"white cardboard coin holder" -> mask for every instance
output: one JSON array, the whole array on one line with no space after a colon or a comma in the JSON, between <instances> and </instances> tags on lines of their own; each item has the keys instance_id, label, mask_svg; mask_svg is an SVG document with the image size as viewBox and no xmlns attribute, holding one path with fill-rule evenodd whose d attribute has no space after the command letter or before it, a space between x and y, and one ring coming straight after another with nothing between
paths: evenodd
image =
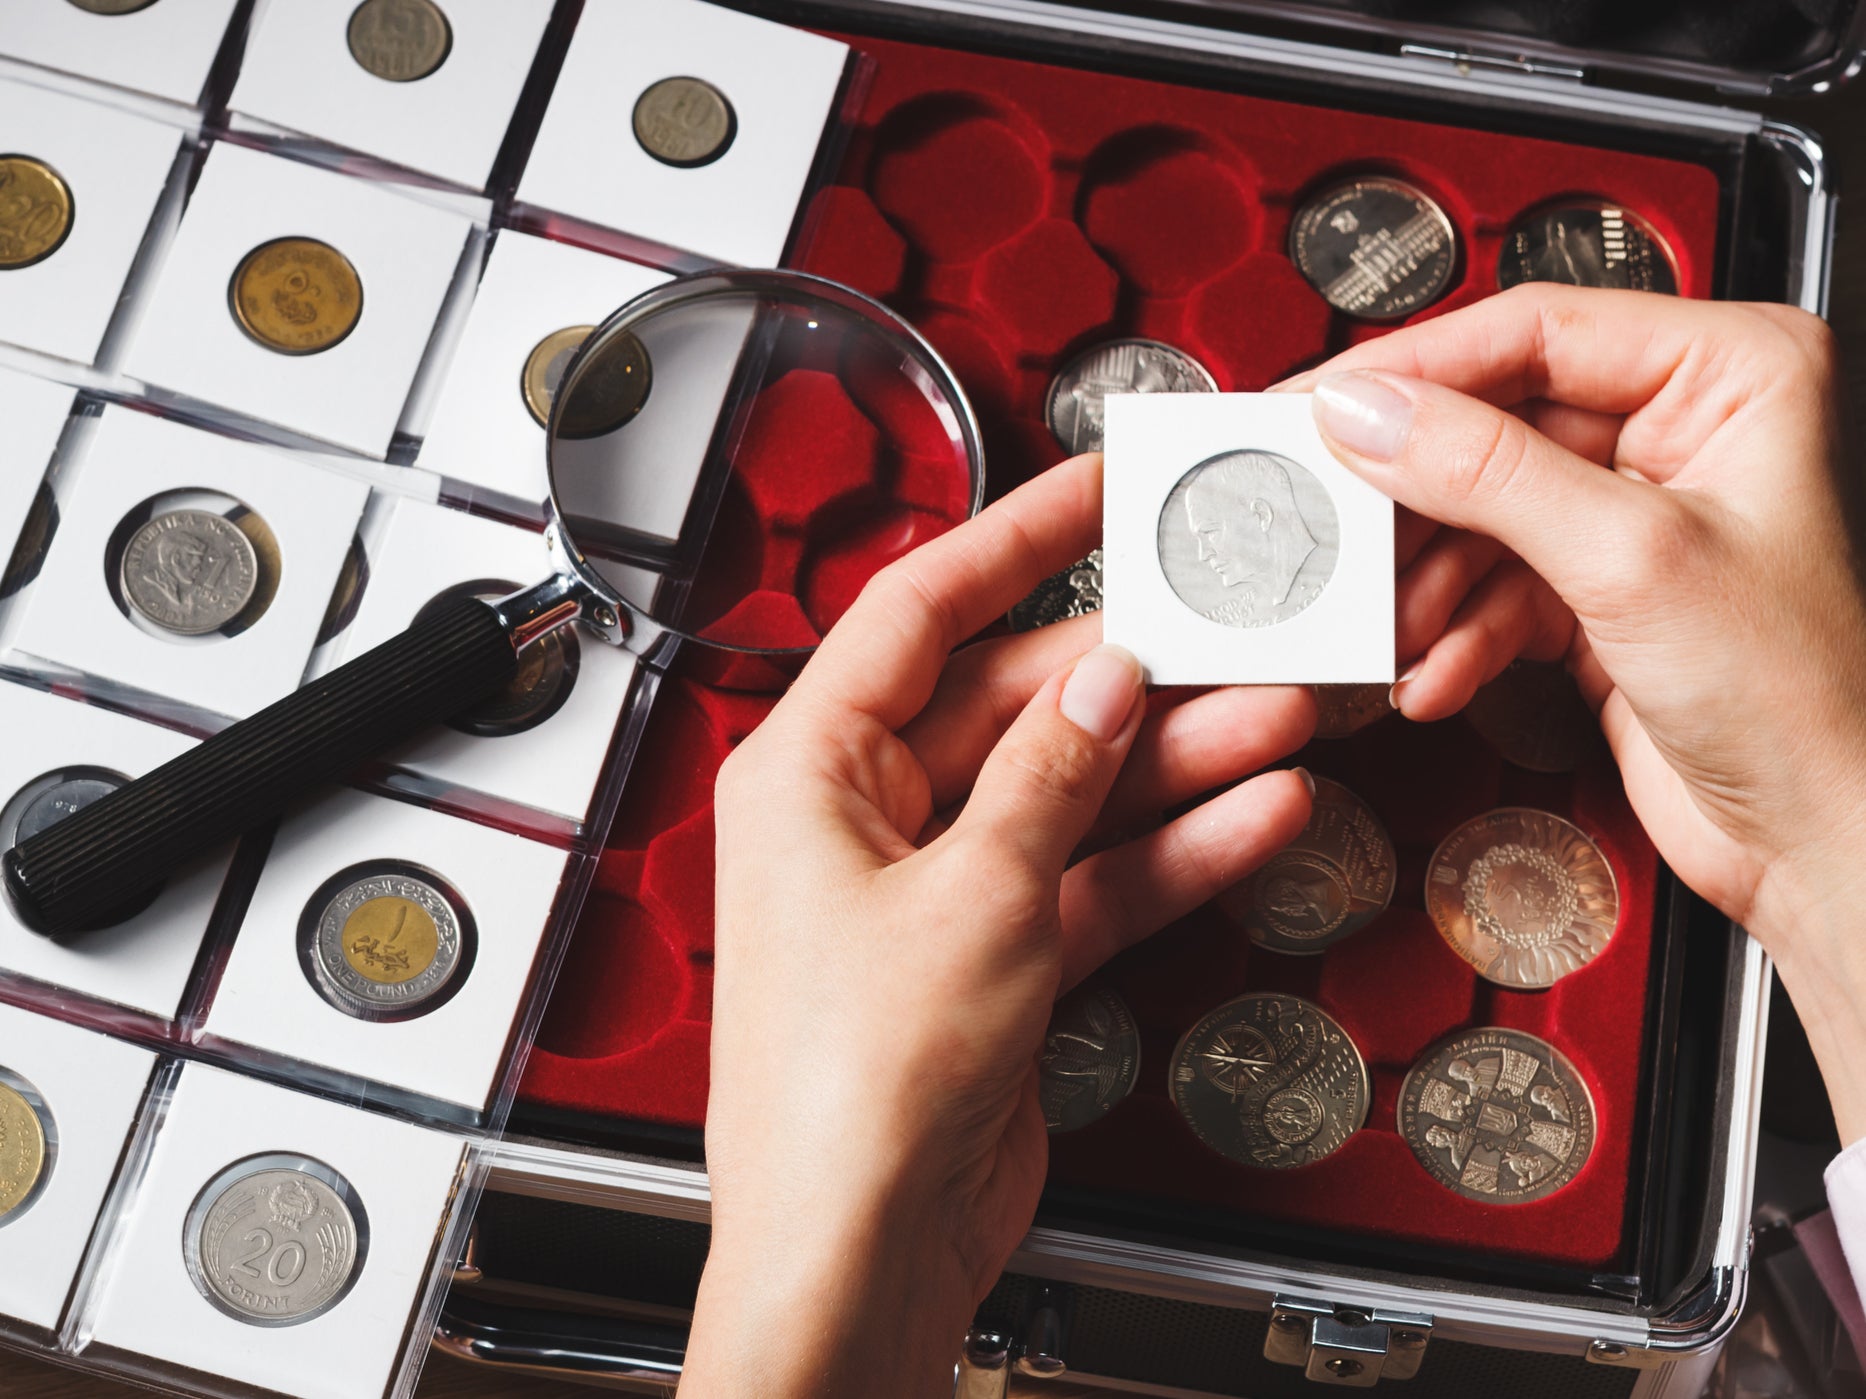
<instances>
[{"instance_id":1,"label":"white cardboard coin holder","mask_svg":"<svg viewBox=\"0 0 1866 1399\"><path fill-rule=\"evenodd\" d=\"M132 409L106 408L88 441L57 473L59 523L40 574L18 601L19 615L10 625L7 655L16 664L71 672L86 686L167 715L171 700L201 716L243 717L298 687L369 491L362 483L305 465L283 451L200 431ZM193 491L229 497L261 516L277 539L282 566L276 593L261 615L236 636L177 637L138 625L113 595L106 565L123 522L154 499L186 500Z\"/></svg>"},{"instance_id":2,"label":"white cardboard coin holder","mask_svg":"<svg viewBox=\"0 0 1866 1399\"><path fill-rule=\"evenodd\" d=\"M22 1327L39 1336L56 1333L150 1082L157 1058L150 1051L24 1010L0 1005L0 1083L23 1093L41 1117L47 1141L46 1164L28 1202L0 1218L0 1329Z\"/></svg>"},{"instance_id":3,"label":"white cardboard coin holder","mask_svg":"<svg viewBox=\"0 0 1866 1399\"><path fill-rule=\"evenodd\" d=\"M72 992L102 1004L96 1009L105 1017L116 1006L160 1022L173 1021L182 1010L195 966L214 922L218 900L227 881L231 851L224 850L177 872L152 902L131 918L65 946L25 928L4 896L0 898L0 979L10 997L52 1008L69 1004ZM62 771L89 767L133 779L186 751L194 742L184 734L24 685L0 682L0 732L10 737L0 748L0 808L38 778ZM0 1038L0 1063L6 1059L5 1041Z\"/></svg>"},{"instance_id":4,"label":"white cardboard coin holder","mask_svg":"<svg viewBox=\"0 0 1866 1399\"><path fill-rule=\"evenodd\" d=\"M4 153L39 159L58 173L70 191L72 214L68 233L53 251L31 265L7 269L0 279L0 339L79 365L91 365L128 288L129 276L181 149L179 129L96 102L20 82L0 81L0 130L5 130ZM0 19L0 51L6 46L5 21Z\"/></svg>"},{"instance_id":5,"label":"white cardboard coin holder","mask_svg":"<svg viewBox=\"0 0 1866 1399\"><path fill-rule=\"evenodd\" d=\"M585 5L519 185L516 198L537 215L553 213L660 248L668 265L719 263L773 267L781 257L839 95L850 49L838 42L696 0L602 0ZM649 154L635 137L632 116L638 97L655 83L671 77L698 78L723 94L733 110L737 131L723 154L708 164L688 168L669 165Z\"/></svg>"},{"instance_id":6,"label":"white cardboard coin holder","mask_svg":"<svg viewBox=\"0 0 1866 1399\"><path fill-rule=\"evenodd\" d=\"M1314 426L1310 396L1291 394L1114 395L1108 398L1104 479L1104 639L1132 650L1153 684L1391 683L1394 677L1393 503L1339 464ZM1313 589L1313 600L1282 620L1238 624L1240 597L1253 592L1272 606ZM1184 487L1211 463L1243 454L1267 457L1233 483L1213 475L1191 496ZM1339 542L1328 558L1331 533Z\"/></svg>"},{"instance_id":7,"label":"white cardboard coin holder","mask_svg":"<svg viewBox=\"0 0 1866 1399\"><path fill-rule=\"evenodd\" d=\"M74 396L71 388L10 370L0 369L0 421L5 423L9 441L7 469L0 471L0 546L9 556L20 535L73 410Z\"/></svg>"},{"instance_id":8,"label":"white cardboard coin holder","mask_svg":"<svg viewBox=\"0 0 1866 1399\"><path fill-rule=\"evenodd\" d=\"M0 7L0 53L35 65L162 98L188 107L199 103L239 0L163 0L131 13L116 15L93 14L73 4L15 3Z\"/></svg>"},{"instance_id":9,"label":"white cardboard coin holder","mask_svg":"<svg viewBox=\"0 0 1866 1399\"><path fill-rule=\"evenodd\" d=\"M222 142L210 151L124 356L123 372L160 391L367 456L382 457L390 443L467 247L472 220L382 184ZM229 286L246 254L273 239L314 238L338 250L355 269L362 286L361 313L351 332L315 354L282 354L254 340L238 325L230 305Z\"/></svg>"},{"instance_id":10,"label":"white cardboard coin holder","mask_svg":"<svg viewBox=\"0 0 1866 1399\"><path fill-rule=\"evenodd\" d=\"M521 388L531 351L546 337L567 327L599 324L623 304L667 279L667 274L637 263L507 229L495 238L416 462L448 480L450 494L497 504L508 512L542 520L547 495L545 431L530 411Z\"/></svg>"},{"instance_id":11,"label":"white cardboard coin holder","mask_svg":"<svg viewBox=\"0 0 1866 1399\"><path fill-rule=\"evenodd\" d=\"M254 15L237 84L228 100L236 121L246 117L472 189L486 187L553 9L552 0L447 0L442 9L451 32L448 52L438 67L424 77L403 81L385 79L367 70L353 57L347 34L355 6L323 0L262 0Z\"/></svg>"}]
</instances>

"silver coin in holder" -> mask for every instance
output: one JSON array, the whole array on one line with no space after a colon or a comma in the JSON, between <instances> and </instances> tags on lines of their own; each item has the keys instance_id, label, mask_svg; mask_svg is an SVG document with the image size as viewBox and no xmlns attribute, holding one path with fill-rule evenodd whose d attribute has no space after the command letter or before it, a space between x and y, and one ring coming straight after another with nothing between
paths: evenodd
<instances>
[{"instance_id":1,"label":"silver coin in holder","mask_svg":"<svg viewBox=\"0 0 1866 1399\"><path fill-rule=\"evenodd\" d=\"M182 1240L185 1266L199 1293L217 1309L244 1324L268 1329L301 1324L327 1312L347 1296L365 1265L369 1239L368 1217L358 1192L341 1174L322 1162L294 1152L257 1155L232 1164L208 1182L196 1197L185 1220Z\"/></svg>"},{"instance_id":2,"label":"silver coin in holder","mask_svg":"<svg viewBox=\"0 0 1866 1399\"><path fill-rule=\"evenodd\" d=\"M324 883L308 901L300 920L300 958L312 986L327 1003L352 1018L376 1021L408 1019L431 1012L453 996L470 972L477 938L466 902L441 878L417 866L388 861L348 868Z\"/></svg>"}]
</instances>

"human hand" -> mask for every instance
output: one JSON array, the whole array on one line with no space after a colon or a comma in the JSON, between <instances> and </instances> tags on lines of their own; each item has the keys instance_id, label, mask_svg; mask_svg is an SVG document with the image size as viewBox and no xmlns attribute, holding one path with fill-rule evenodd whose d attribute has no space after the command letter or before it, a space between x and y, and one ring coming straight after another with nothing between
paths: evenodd
<instances>
[{"instance_id":1,"label":"human hand","mask_svg":"<svg viewBox=\"0 0 1866 1399\"><path fill-rule=\"evenodd\" d=\"M1032 1220L1048 1158L1035 1069L1054 999L1106 959L1235 882L1294 837L1309 816L1309 790L1302 776L1282 771L1251 778L1162 825L1161 813L1252 772L1304 743L1315 722L1310 696L1294 688L1225 689L1149 706L1131 654L1099 647L1100 619L1092 616L950 653L1048 575L1085 555L1100 536L1101 460L1093 455L1063 464L876 577L771 714L719 773L713 1071L706 1133L715 1236L695 1318L683 1395L950 1395L953 1363L968 1321Z\"/></svg>"}]
</instances>

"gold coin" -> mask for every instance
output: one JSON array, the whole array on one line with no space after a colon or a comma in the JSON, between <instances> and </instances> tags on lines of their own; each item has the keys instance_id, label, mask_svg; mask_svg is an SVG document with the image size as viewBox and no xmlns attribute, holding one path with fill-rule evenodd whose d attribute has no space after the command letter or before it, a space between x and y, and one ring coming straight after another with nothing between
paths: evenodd
<instances>
[{"instance_id":1,"label":"gold coin","mask_svg":"<svg viewBox=\"0 0 1866 1399\"><path fill-rule=\"evenodd\" d=\"M363 289L355 267L340 252L319 240L302 237L285 237L264 243L244 256L228 287L230 305L237 322L250 338L267 348L287 355L306 355L324 351L339 343L354 329L362 313Z\"/></svg>"},{"instance_id":2,"label":"gold coin","mask_svg":"<svg viewBox=\"0 0 1866 1399\"><path fill-rule=\"evenodd\" d=\"M640 146L657 161L679 168L692 168L709 164L723 156L736 136L736 116L730 103L718 89L698 78L682 76L663 79L646 89L636 103L632 118L633 129Z\"/></svg>"},{"instance_id":3,"label":"gold coin","mask_svg":"<svg viewBox=\"0 0 1866 1399\"><path fill-rule=\"evenodd\" d=\"M365 0L351 15L347 32L348 47L359 65L375 76L393 82L410 82L429 76L443 64L451 51L452 32L444 12L431 0Z\"/></svg>"},{"instance_id":4,"label":"gold coin","mask_svg":"<svg viewBox=\"0 0 1866 1399\"><path fill-rule=\"evenodd\" d=\"M1383 684L1325 684L1312 687L1316 701L1318 716L1315 737L1323 739L1344 739L1394 712L1389 698L1391 687Z\"/></svg>"},{"instance_id":5,"label":"gold coin","mask_svg":"<svg viewBox=\"0 0 1866 1399\"><path fill-rule=\"evenodd\" d=\"M1550 813L1526 808L1502 808L1485 814L1452 832L1434 854L1426 879L1426 908L1447 944L1488 980L1515 989L1542 989L1589 963L1605 949L1614 934L1618 912L1617 885L1612 870L1597 845L1575 825Z\"/></svg>"},{"instance_id":6,"label":"gold coin","mask_svg":"<svg viewBox=\"0 0 1866 1399\"><path fill-rule=\"evenodd\" d=\"M644 407L652 386L652 364L645 346L633 333L619 332L596 344L578 365L555 429L560 439L585 440L605 436L631 421Z\"/></svg>"},{"instance_id":7,"label":"gold coin","mask_svg":"<svg viewBox=\"0 0 1866 1399\"><path fill-rule=\"evenodd\" d=\"M521 391L528 410L540 427L547 426L553 399L567 364L588 335L595 327L590 324L562 328L547 335L534 347L527 359L521 377Z\"/></svg>"},{"instance_id":8,"label":"gold coin","mask_svg":"<svg viewBox=\"0 0 1866 1399\"><path fill-rule=\"evenodd\" d=\"M0 1222L27 1202L39 1184L46 1162L46 1139L44 1127L34 1106L23 1094L5 1082L0 1080Z\"/></svg>"},{"instance_id":9,"label":"gold coin","mask_svg":"<svg viewBox=\"0 0 1866 1399\"><path fill-rule=\"evenodd\" d=\"M380 985L395 985L416 979L432 965L439 951L440 933L432 916L417 902L394 894L371 898L352 911L343 925L340 946L349 968L368 981Z\"/></svg>"},{"instance_id":10,"label":"gold coin","mask_svg":"<svg viewBox=\"0 0 1866 1399\"><path fill-rule=\"evenodd\" d=\"M34 265L55 253L68 236L74 220L74 199L64 179L46 163L23 154L0 155L0 270L16 269Z\"/></svg>"},{"instance_id":11,"label":"gold coin","mask_svg":"<svg viewBox=\"0 0 1866 1399\"><path fill-rule=\"evenodd\" d=\"M1605 747L1599 725L1564 665L1518 660L1477 691L1464 710L1464 718L1503 758L1520 767L1542 773L1572 772Z\"/></svg>"}]
</instances>

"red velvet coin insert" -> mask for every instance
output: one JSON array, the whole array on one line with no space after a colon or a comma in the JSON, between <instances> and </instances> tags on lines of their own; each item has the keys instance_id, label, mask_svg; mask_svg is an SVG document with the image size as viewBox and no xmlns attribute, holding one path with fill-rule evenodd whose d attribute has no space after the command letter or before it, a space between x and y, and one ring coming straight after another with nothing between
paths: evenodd
<instances>
[{"instance_id":1,"label":"red velvet coin insert","mask_svg":"<svg viewBox=\"0 0 1866 1399\"><path fill-rule=\"evenodd\" d=\"M1659 867L1609 769L1545 779L1506 765L1459 720L1424 728L1388 718L1349 742L1314 745L1312 765L1363 795L1392 833L1401 854L1401 880L1389 914L1318 959L1259 953L1215 913L1197 914L1124 958L1105 975L1132 1005L1144 1036L1141 1086L1105 1123L1054 1143L1052 1179L1060 1184L1223 1207L1239 1214L1595 1268L1617 1261L1626 1216ZM1198 356L1226 389L1254 390L1382 328L1339 317L1295 270L1284 252L1291 216L1306 194L1336 178L1376 169L1412 181L1441 203L1457 229L1462 251L1452 289L1426 317L1491 293L1501 239L1518 214L1564 197L1604 197L1640 212L1668 242L1688 294L1709 295L1717 238L1718 182L1711 170L1687 162L857 37L875 63L845 160L810 208L795 263L877 295L916 323L959 373L981 416L993 489L1001 492L1062 456L1041 420L1046 386L1067 356L1115 335L1159 338ZM712 946L712 779L727 752L768 712L770 699L710 688L677 675L663 683L604 863L524 1081L528 1101L617 1119L698 1126L705 1105ZM1215 1003L1249 989L1282 989L1314 998L1349 1030L1368 1063L1375 1092L1367 1127L1330 1160L1292 1173L1249 1170L1212 1155L1180 1122L1166 1090L1166 1063L1180 1034ZM1512 1026L1549 1038L1579 1067L1595 1095L1600 1140L1576 1182L1537 1204L1498 1208L1463 1201L1428 1178L1396 1132L1395 1107L1405 1069L1437 1038L1482 1023ZM1602 844L1620 885L1620 928L1605 955L1549 992L1511 993L1482 982L1442 944L1422 908L1423 867L1438 839L1464 819L1500 804L1539 806L1570 818ZM853 384L825 408L822 384L794 384L770 404L757 487L738 505L770 571L769 540L827 537L811 523L852 489L845 475L891 406ZM802 607L782 599L800 636L821 632L877 566L940 527L954 507L945 475L904 460L854 469L889 473L910 508L835 526L834 544L780 570L802 581ZM831 412L848 453L825 453L819 435L784 425Z\"/></svg>"}]
</instances>

